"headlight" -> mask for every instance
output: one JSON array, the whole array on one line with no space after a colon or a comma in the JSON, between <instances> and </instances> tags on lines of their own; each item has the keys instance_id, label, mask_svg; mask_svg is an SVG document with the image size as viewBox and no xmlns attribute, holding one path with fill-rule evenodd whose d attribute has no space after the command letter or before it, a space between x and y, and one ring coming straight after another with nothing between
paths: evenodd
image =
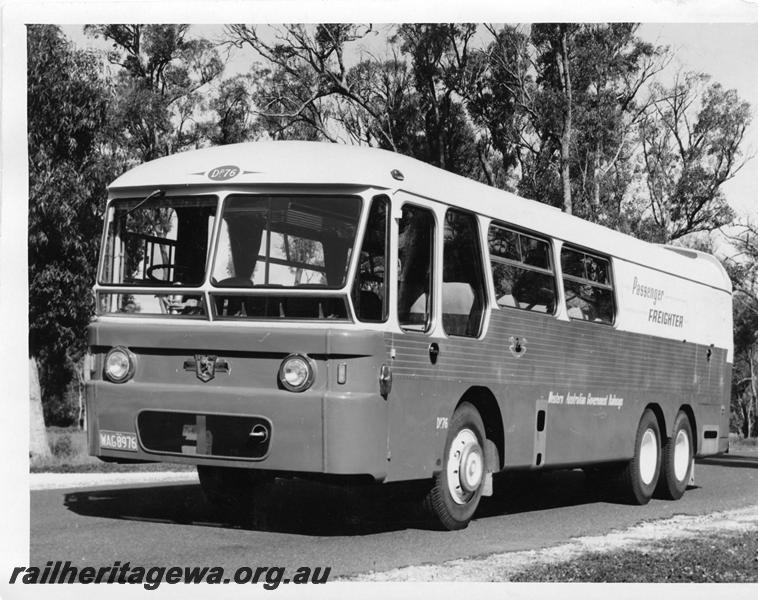
<instances>
[{"instance_id":1,"label":"headlight","mask_svg":"<svg viewBox=\"0 0 758 600\"><path fill-rule=\"evenodd\" d=\"M291 354L284 359L280 366L278 375L281 383L287 390L295 392L302 392L309 388L313 383L315 376L315 365L309 357L299 354Z\"/></svg>"},{"instance_id":2,"label":"headlight","mask_svg":"<svg viewBox=\"0 0 758 600\"><path fill-rule=\"evenodd\" d=\"M132 377L134 373L136 362L134 355L126 348L120 346L111 349L106 356L104 366L104 374L107 379L115 383L123 383Z\"/></svg>"}]
</instances>

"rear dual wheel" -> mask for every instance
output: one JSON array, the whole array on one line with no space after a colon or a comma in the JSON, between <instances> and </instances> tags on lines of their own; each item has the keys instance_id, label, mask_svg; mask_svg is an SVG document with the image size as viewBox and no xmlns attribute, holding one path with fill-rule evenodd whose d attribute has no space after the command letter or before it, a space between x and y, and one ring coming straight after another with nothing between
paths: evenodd
<instances>
[{"instance_id":1,"label":"rear dual wheel","mask_svg":"<svg viewBox=\"0 0 758 600\"><path fill-rule=\"evenodd\" d=\"M657 420L653 412L648 409L643 413L638 426L635 439L635 453L633 459L626 464L621 473L621 492L624 499L630 503L641 505L648 503L656 489L658 483L661 467L661 436Z\"/></svg>"},{"instance_id":2,"label":"rear dual wheel","mask_svg":"<svg viewBox=\"0 0 758 600\"><path fill-rule=\"evenodd\" d=\"M691 425L688 416L680 411L675 420L672 434L663 449L662 470L656 491L656 496L665 499L676 500L682 497L690 480L693 465L694 449Z\"/></svg>"}]
</instances>

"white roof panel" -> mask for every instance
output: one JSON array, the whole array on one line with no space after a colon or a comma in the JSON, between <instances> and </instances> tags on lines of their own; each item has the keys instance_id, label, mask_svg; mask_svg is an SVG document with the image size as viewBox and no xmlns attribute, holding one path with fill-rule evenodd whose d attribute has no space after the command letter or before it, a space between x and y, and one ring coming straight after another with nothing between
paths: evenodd
<instances>
[{"instance_id":1,"label":"white roof panel","mask_svg":"<svg viewBox=\"0 0 758 600\"><path fill-rule=\"evenodd\" d=\"M502 191L432 166L412 158L380 149L318 142L278 141L245 143L188 151L145 163L123 174L111 184L110 189L209 186L217 183L242 188L259 184L354 185L375 187L393 191L398 189L457 206L590 249L729 291L731 286L728 276L716 259L707 254L691 252L686 255L661 246L648 243L564 213L555 208ZM393 169L402 173L402 181L392 176Z\"/></svg>"}]
</instances>

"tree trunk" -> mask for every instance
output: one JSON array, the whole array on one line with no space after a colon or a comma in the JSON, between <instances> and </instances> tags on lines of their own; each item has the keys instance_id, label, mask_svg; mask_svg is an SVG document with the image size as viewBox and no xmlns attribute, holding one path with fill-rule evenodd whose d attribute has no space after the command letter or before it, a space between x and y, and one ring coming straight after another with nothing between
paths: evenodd
<instances>
[{"instance_id":1,"label":"tree trunk","mask_svg":"<svg viewBox=\"0 0 758 600\"><path fill-rule=\"evenodd\" d=\"M758 396L758 391L756 383L756 377L754 360L755 356L754 352L752 350L748 352L748 359L750 370L750 378L751 398L750 398L747 406L746 425L746 437L748 438L752 437L752 421L754 418L756 413L754 408L756 404Z\"/></svg>"},{"instance_id":2,"label":"tree trunk","mask_svg":"<svg viewBox=\"0 0 758 600\"><path fill-rule=\"evenodd\" d=\"M38 369L35 358L31 357L29 363L30 391L29 395L30 409L29 413L30 429L29 455L31 461L42 459L50 457L50 449L48 443L44 421L39 380Z\"/></svg>"},{"instance_id":3,"label":"tree trunk","mask_svg":"<svg viewBox=\"0 0 758 600\"><path fill-rule=\"evenodd\" d=\"M89 363L86 359L81 359L76 366L78 401L78 409L77 422L79 429L86 430L86 404L83 393L87 379L90 375L90 372L85 373L85 369L89 369Z\"/></svg>"},{"instance_id":4,"label":"tree trunk","mask_svg":"<svg viewBox=\"0 0 758 600\"><path fill-rule=\"evenodd\" d=\"M591 198L592 210L594 216L597 221L600 222L601 211L600 204L600 194L602 171L600 157L602 150L602 146L598 145L595 152L593 163L593 189Z\"/></svg>"},{"instance_id":5,"label":"tree trunk","mask_svg":"<svg viewBox=\"0 0 758 600\"><path fill-rule=\"evenodd\" d=\"M572 88L570 71L567 33L564 25L560 25L560 52L557 63L563 89L564 100L563 113L563 128L561 136L561 179L563 191L563 210L570 215L573 211L569 166L570 160L570 150L572 134Z\"/></svg>"},{"instance_id":6,"label":"tree trunk","mask_svg":"<svg viewBox=\"0 0 758 600\"><path fill-rule=\"evenodd\" d=\"M484 174L488 185L493 186L495 185L495 178L492 169L487 160L486 154L484 149L481 144L477 144L477 154Z\"/></svg>"}]
</instances>

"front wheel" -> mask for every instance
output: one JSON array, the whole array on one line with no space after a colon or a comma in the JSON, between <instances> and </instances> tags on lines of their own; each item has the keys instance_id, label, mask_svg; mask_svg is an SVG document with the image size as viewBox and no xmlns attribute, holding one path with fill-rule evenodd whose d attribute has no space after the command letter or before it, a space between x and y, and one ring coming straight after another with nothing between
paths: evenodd
<instances>
[{"instance_id":1,"label":"front wheel","mask_svg":"<svg viewBox=\"0 0 758 600\"><path fill-rule=\"evenodd\" d=\"M676 500L682 497L687 487L691 474L694 453L692 439L692 429L688 418L683 412L679 412L676 417L672 436L668 441L663 450L662 472L656 491L657 496L665 499Z\"/></svg>"},{"instance_id":2,"label":"front wheel","mask_svg":"<svg viewBox=\"0 0 758 600\"><path fill-rule=\"evenodd\" d=\"M648 409L643 414L639 423L635 439L635 451L633 459L626 464L621 475L621 491L625 500L633 504L643 505L649 502L656 488L659 477L661 461L661 455L660 432L657 420L653 412Z\"/></svg>"},{"instance_id":3,"label":"front wheel","mask_svg":"<svg viewBox=\"0 0 758 600\"><path fill-rule=\"evenodd\" d=\"M445 447L443 469L434 477L434 482L424 501L425 507L439 522L445 529L453 530L466 528L477 508L481 498L485 472L484 444L485 440L484 427L481 417L476 409L470 403L464 402L455 411L450 419L447 439Z\"/></svg>"}]
</instances>

